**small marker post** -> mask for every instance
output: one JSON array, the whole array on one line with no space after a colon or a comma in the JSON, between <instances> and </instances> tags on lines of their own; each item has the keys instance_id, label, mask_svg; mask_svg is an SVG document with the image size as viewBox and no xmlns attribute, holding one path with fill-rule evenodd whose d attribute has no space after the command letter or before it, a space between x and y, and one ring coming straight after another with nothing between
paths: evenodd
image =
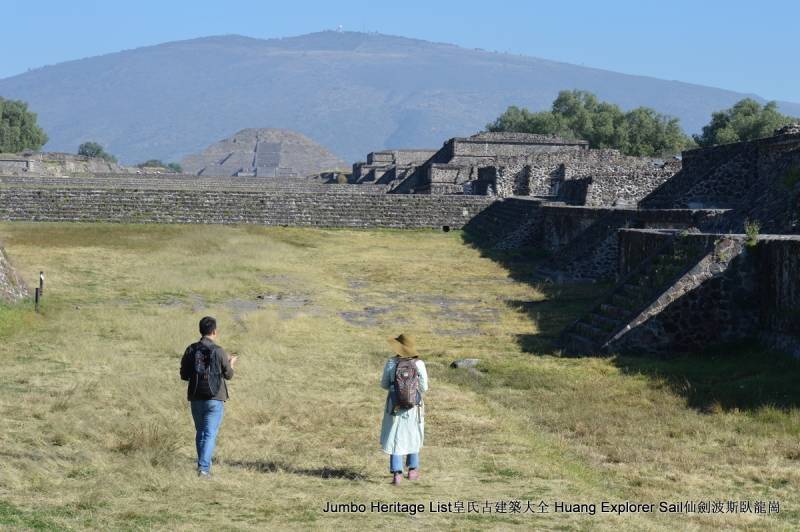
<instances>
[{"instance_id":1,"label":"small marker post","mask_svg":"<svg viewBox=\"0 0 800 532\"><path fill-rule=\"evenodd\" d=\"M40 288L36 286L35 291L35 311L38 313L40 309L40 296L41 298L40 292Z\"/></svg>"},{"instance_id":2,"label":"small marker post","mask_svg":"<svg viewBox=\"0 0 800 532\"><path fill-rule=\"evenodd\" d=\"M40 296L43 296L44 286L45 277L43 271L40 271L39 280L39 288Z\"/></svg>"}]
</instances>

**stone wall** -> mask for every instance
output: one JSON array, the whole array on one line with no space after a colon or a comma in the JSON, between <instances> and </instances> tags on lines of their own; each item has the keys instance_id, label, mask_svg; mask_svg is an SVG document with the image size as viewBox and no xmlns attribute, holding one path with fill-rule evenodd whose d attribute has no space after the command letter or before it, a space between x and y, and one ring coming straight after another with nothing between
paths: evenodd
<instances>
[{"instance_id":1,"label":"stone wall","mask_svg":"<svg viewBox=\"0 0 800 532\"><path fill-rule=\"evenodd\" d=\"M495 201L488 207L475 216L465 227L465 231L473 241L479 242L481 246L489 248L513 248L531 244L539 226L542 212L541 201L531 198L506 198Z\"/></svg>"},{"instance_id":2,"label":"stone wall","mask_svg":"<svg viewBox=\"0 0 800 532\"><path fill-rule=\"evenodd\" d=\"M21 300L29 296L28 289L13 267L4 249L0 245L0 301L8 303L13 303Z\"/></svg>"},{"instance_id":3,"label":"stone wall","mask_svg":"<svg viewBox=\"0 0 800 532\"><path fill-rule=\"evenodd\" d=\"M618 263L619 233L621 229L635 228L670 229L686 231L715 228L726 213L720 211L702 210L647 210L612 208L596 208L550 205L544 204L539 236L533 238L553 254L541 268L542 274L554 280L578 280L589 281L614 279L619 274Z\"/></svg>"},{"instance_id":4,"label":"stone wall","mask_svg":"<svg viewBox=\"0 0 800 532\"><path fill-rule=\"evenodd\" d=\"M423 164L436 154L438 150L416 149L397 149L372 152L367 155L367 162L355 162L352 167L352 183L375 183L388 184L392 188L396 187L400 180L404 179L417 168Z\"/></svg>"},{"instance_id":5,"label":"stone wall","mask_svg":"<svg viewBox=\"0 0 800 532\"><path fill-rule=\"evenodd\" d=\"M590 177L585 178L575 178L561 181L557 185L558 194L556 199L570 205L574 205L579 206L588 205L587 201L589 197L590 188L594 180ZM614 205L613 201L607 205Z\"/></svg>"},{"instance_id":6,"label":"stone wall","mask_svg":"<svg viewBox=\"0 0 800 532\"><path fill-rule=\"evenodd\" d=\"M477 180L479 168L493 164L499 158L517 157L539 153L586 150L588 146L587 141L571 141L552 136L517 133L484 132L465 138L451 138L415 172L410 173L396 189L397 193L421 193L426 194L449 193L462 193L464 183ZM450 171L451 168L459 168L459 171Z\"/></svg>"},{"instance_id":7,"label":"stone wall","mask_svg":"<svg viewBox=\"0 0 800 532\"><path fill-rule=\"evenodd\" d=\"M748 245L746 235L694 234L670 235L662 231L622 230L620 234L620 263L623 276L630 274L657 249L661 249L673 238L684 246L673 245L671 253L685 253L686 245L707 248L708 252L664 291L606 344L605 351L668 354L695 351L716 343L734 342L757 337L767 346L800 358L800 236L766 235L759 237L755 245Z\"/></svg>"},{"instance_id":8,"label":"stone wall","mask_svg":"<svg viewBox=\"0 0 800 532\"><path fill-rule=\"evenodd\" d=\"M109 162L99 158L91 158L83 156L63 153L47 152L43 153L35 153L30 155L4 154L0 153L0 175L32 175L55 176L72 175L76 174L85 175L96 173L122 173L130 170L115 163Z\"/></svg>"},{"instance_id":9,"label":"stone wall","mask_svg":"<svg viewBox=\"0 0 800 532\"><path fill-rule=\"evenodd\" d=\"M591 281L616 278L618 272L618 233L621 228L637 228L672 229L682 231L714 230L727 226L726 211L681 209L645 210L626 208L571 206L543 201L528 197L503 198L478 216L466 229L484 242L486 246L506 249L521 246L534 245L551 254L539 271L541 276L558 281L574 280Z\"/></svg>"},{"instance_id":10,"label":"stone wall","mask_svg":"<svg viewBox=\"0 0 800 532\"><path fill-rule=\"evenodd\" d=\"M680 163L676 161L663 162L649 158L624 156L617 150L588 150L561 150L550 153L537 153L521 157L498 158L492 166L483 168L478 172L478 179L489 183L477 186L475 190L485 190L489 185L497 191L498 196L529 195L549 197L577 205L602 206L633 206L674 175L680 168Z\"/></svg>"},{"instance_id":11,"label":"stone wall","mask_svg":"<svg viewBox=\"0 0 800 532\"><path fill-rule=\"evenodd\" d=\"M800 357L800 236L765 236L760 238L755 252L758 261L755 270L758 281L756 293L760 319L760 337L767 345Z\"/></svg>"},{"instance_id":12,"label":"stone wall","mask_svg":"<svg viewBox=\"0 0 800 532\"><path fill-rule=\"evenodd\" d=\"M378 165L380 164L385 165L393 163L394 161L393 153L390 151L376 151L368 154L366 164L369 165Z\"/></svg>"},{"instance_id":13,"label":"stone wall","mask_svg":"<svg viewBox=\"0 0 800 532\"><path fill-rule=\"evenodd\" d=\"M385 150L372 152L367 155L367 165L386 165L395 164L400 166L417 165L424 163L434 155L439 150L427 149L395 149L391 150Z\"/></svg>"},{"instance_id":14,"label":"stone wall","mask_svg":"<svg viewBox=\"0 0 800 532\"><path fill-rule=\"evenodd\" d=\"M265 192L249 191L189 190L56 188L0 187L0 220L51 221L83 221L145 223L202 223L337 227L440 228L447 226L454 229L461 227L492 203L493 199L470 196L433 196L366 194L323 194L276 191Z\"/></svg>"},{"instance_id":15,"label":"stone wall","mask_svg":"<svg viewBox=\"0 0 800 532\"><path fill-rule=\"evenodd\" d=\"M386 185L375 184L355 185L351 184L323 183L305 179L285 178L268 179L253 177L209 177L185 175L96 174L90 177L0 176L0 186L31 187L77 187L81 188L144 189L189 190L205 189L230 190L251 190L297 192L310 192L340 194L385 194L390 188Z\"/></svg>"},{"instance_id":16,"label":"stone wall","mask_svg":"<svg viewBox=\"0 0 800 532\"><path fill-rule=\"evenodd\" d=\"M683 152L683 168L670 180L664 183L641 201L640 206L647 208L674 208L693 207L734 209L738 214L738 223L734 230L741 230L744 219L757 220L761 225L762 231L774 233L800 233L800 133L788 130L769 138Z\"/></svg>"},{"instance_id":17,"label":"stone wall","mask_svg":"<svg viewBox=\"0 0 800 532\"><path fill-rule=\"evenodd\" d=\"M433 164L425 168L427 169L427 180L430 184L430 193L463 193L463 184L468 182L476 178L477 167L446 164Z\"/></svg>"},{"instance_id":18,"label":"stone wall","mask_svg":"<svg viewBox=\"0 0 800 532\"><path fill-rule=\"evenodd\" d=\"M11 156L0 154L0 173L10 175L21 175L27 173L31 166L29 161L15 156Z\"/></svg>"},{"instance_id":19,"label":"stone wall","mask_svg":"<svg viewBox=\"0 0 800 532\"><path fill-rule=\"evenodd\" d=\"M500 133L489 132L477 134L467 138L453 138L446 144L451 160L455 158L489 158L523 156L533 153L539 153L570 150L571 151L588 149L588 141L570 141L553 136L516 133Z\"/></svg>"},{"instance_id":20,"label":"stone wall","mask_svg":"<svg viewBox=\"0 0 800 532\"><path fill-rule=\"evenodd\" d=\"M357 163L352 166L352 182L360 184L371 184L376 182L382 178L390 167L391 166L380 164L375 165L371 164Z\"/></svg>"},{"instance_id":21,"label":"stone wall","mask_svg":"<svg viewBox=\"0 0 800 532\"><path fill-rule=\"evenodd\" d=\"M394 150L394 164L401 166L418 165L422 164L432 157L436 152L438 150L414 150L405 149L401 150Z\"/></svg>"},{"instance_id":22,"label":"stone wall","mask_svg":"<svg viewBox=\"0 0 800 532\"><path fill-rule=\"evenodd\" d=\"M659 250L671 242L676 236L675 231L648 230L622 230L619 235L618 258L618 275L621 279L627 276L647 259L651 257Z\"/></svg>"},{"instance_id":23,"label":"stone wall","mask_svg":"<svg viewBox=\"0 0 800 532\"><path fill-rule=\"evenodd\" d=\"M641 160L636 164L625 165L617 169L595 169L589 177L582 180L587 180L587 193L581 204L591 206L635 206L652 191L672 177L680 167L679 163L660 164Z\"/></svg>"}]
</instances>

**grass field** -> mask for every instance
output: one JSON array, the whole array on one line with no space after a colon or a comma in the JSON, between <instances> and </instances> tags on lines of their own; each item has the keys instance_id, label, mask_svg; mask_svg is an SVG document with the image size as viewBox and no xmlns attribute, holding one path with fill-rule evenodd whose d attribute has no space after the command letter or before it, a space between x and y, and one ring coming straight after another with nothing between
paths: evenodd
<instances>
[{"instance_id":1,"label":"grass field","mask_svg":"<svg viewBox=\"0 0 800 532\"><path fill-rule=\"evenodd\" d=\"M464 243L459 232L322 230L251 227L0 223L0 241L31 286L42 269L48 276L42 313L36 315L29 304L0 308L0 420L0 529L243 530L450 529L454 530L565 529L703 530L710 529L793 530L800 526L800 364L746 345L679 359L560 357L552 344L561 328L590 306L603 287L536 285L525 278L532 264L513 257L493 258ZM414 334L431 378L420 481L392 488L378 440L384 393L377 384L387 351L386 337L402 332ZM183 348L196 339L197 320L207 313L219 318L222 346L241 353L219 438L212 482L195 477L193 429L178 368ZM726 501L779 502L779 513L601 514L600 502L643 502ZM427 504L452 501L491 503L492 513L431 513ZM424 503L426 512L417 514L369 512L371 501ZM598 504L597 515L554 513L554 502ZM366 503L366 513L323 513L326 503ZM533 502L536 513L497 512L499 501ZM459 357L480 357L479 372L449 369L449 363Z\"/></svg>"}]
</instances>

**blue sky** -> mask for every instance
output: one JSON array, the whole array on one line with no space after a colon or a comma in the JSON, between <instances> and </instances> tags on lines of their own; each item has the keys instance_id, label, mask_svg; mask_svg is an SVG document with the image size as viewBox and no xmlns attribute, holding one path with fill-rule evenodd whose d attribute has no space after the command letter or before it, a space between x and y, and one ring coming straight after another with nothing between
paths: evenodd
<instances>
[{"instance_id":1,"label":"blue sky","mask_svg":"<svg viewBox=\"0 0 800 532\"><path fill-rule=\"evenodd\" d=\"M40 66L163 42L217 34L238 34L262 38L290 36L343 26L344 30L380 32L503 52L516 53L628 73L685 81L756 94L771 99L800 102L800 40L797 28L800 21L800 0L724 1L716 0L674 1L589 1L489 0L315 1L301 0L283 1L231 0L223 1L145 0L125 1L109 0L0 0L0 79Z\"/></svg>"}]
</instances>

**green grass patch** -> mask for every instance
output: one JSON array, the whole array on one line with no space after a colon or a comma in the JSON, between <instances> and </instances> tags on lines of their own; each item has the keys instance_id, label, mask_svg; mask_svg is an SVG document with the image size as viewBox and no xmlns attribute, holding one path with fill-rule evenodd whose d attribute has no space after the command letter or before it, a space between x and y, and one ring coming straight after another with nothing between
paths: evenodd
<instances>
[{"instance_id":1,"label":"green grass patch","mask_svg":"<svg viewBox=\"0 0 800 532\"><path fill-rule=\"evenodd\" d=\"M0 500L0 525L23 529L45 531L57 531L62 529L50 520L36 515L36 513L22 510L4 501Z\"/></svg>"}]
</instances>

